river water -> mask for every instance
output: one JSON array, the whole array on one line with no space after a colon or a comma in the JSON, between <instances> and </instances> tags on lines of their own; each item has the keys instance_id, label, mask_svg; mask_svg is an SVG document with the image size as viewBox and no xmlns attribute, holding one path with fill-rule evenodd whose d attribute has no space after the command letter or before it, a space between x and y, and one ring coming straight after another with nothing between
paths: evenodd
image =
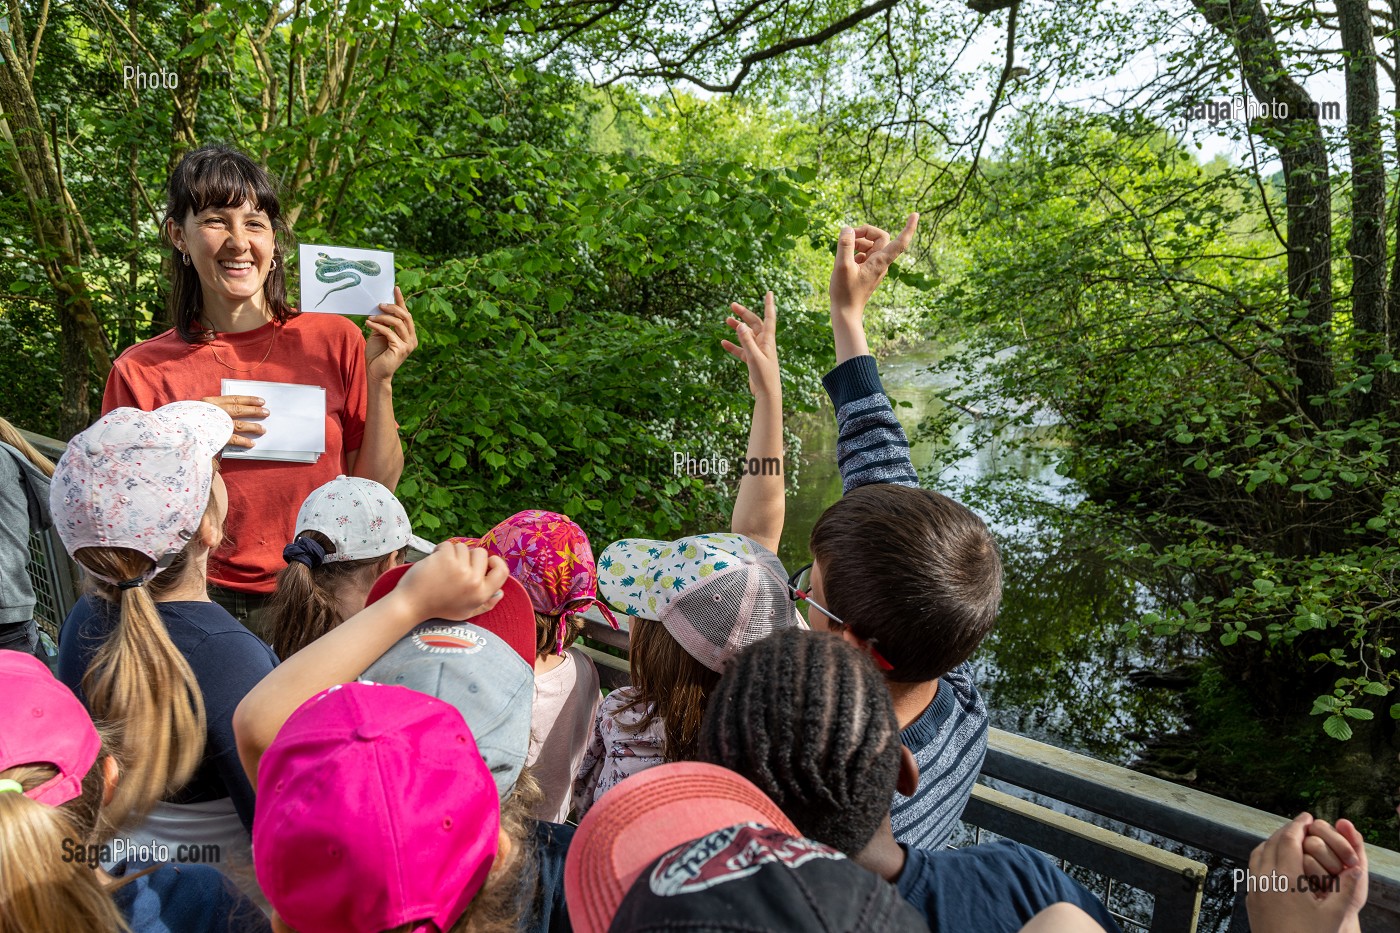
<instances>
[{"instance_id":1,"label":"river water","mask_svg":"<svg viewBox=\"0 0 1400 933\"><path fill-rule=\"evenodd\" d=\"M1148 595L1105 564L1091 542L1080 545L1055 530L1026 522L990 519L989 523L1001 546L1005 571L1003 603L996 628L972 659L991 713L991 725L1119 764L1128 764L1142 751L1144 737L1170 729L1180 719L1179 696L1171 691L1139 688L1127 678L1132 671L1161 669L1168 661L1149 645L1128 643L1116 630L1124 620L1148 608ZM918 438L918 424L946 407L939 395L957 387L951 374L929 371L942 355L936 346L922 344L889 355L880 362L881 377L912 444L911 456L924 484L961 500L964 487L1008 472L1027 482L1039 498L1069 506L1078 497L1071 483L1054 471L1059 445L1049 418L1016 430L1024 444L974 441L970 414L946 444ZM810 561L806 545L811 528L825 507L842 495L836 460L836 426L828 403L820 412L798 414L788 421L803 442L795 495L790 498L780 554L785 565L794 569Z\"/></svg>"}]
</instances>

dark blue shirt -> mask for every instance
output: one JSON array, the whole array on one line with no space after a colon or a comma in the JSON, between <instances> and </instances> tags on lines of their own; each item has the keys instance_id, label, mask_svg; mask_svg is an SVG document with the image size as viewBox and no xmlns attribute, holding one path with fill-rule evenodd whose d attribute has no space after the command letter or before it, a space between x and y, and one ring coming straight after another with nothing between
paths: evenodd
<instances>
[{"instance_id":1,"label":"dark blue shirt","mask_svg":"<svg viewBox=\"0 0 1400 933\"><path fill-rule=\"evenodd\" d=\"M274 652L224 609L213 602L177 601L155 604L173 643L189 664L200 687L206 711L207 737L202 759L189 783L169 800L174 803L195 803L230 798L245 828L251 833L254 809L254 792L240 762L231 721L239 701L278 663ZM90 594L77 603L64 622L60 634L57 675L87 706L81 683L98 648L114 629L118 616L117 606Z\"/></svg>"},{"instance_id":2,"label":"dark blue shirt","mask_svg":"<svg viewBox=\"0 0 1400 933\"><path fill-rule=\"evenodd\" d=\"M907 861L895 884L900 894L925 917L933 933L1017 933L1036 913L1058 902L1068 902L1081 908L1110 933L1117 933L1119 928L1101 901L1039 853L1011 840L959 848L930 851L905 847Z\"/></svg>"},{"instance_id":3,"label":"dark blue shirt","mask_svg":"<svg viewBox=\"0 0 1400 933\"><path fill-rule=\"evenodd\" d=\"M134 933L271 933L271 924L260 909L241 893L216 869L206 865L182 865L164 864L145 874L139 874L139 869L122 862L110 873L120 880L129 873L134 876L131 880L109 889L113 899Z\"/></svg>"}]
</instances>

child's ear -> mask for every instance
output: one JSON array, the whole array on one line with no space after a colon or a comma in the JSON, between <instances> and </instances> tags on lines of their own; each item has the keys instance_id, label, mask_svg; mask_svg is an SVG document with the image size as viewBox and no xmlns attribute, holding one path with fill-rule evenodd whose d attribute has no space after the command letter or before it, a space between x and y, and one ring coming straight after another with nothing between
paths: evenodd
<instances>
[{"instance_id":1,"label":"child's ear","mask_svg":"<svg viewBox=\"0 0 1400 933\"><path fill-rule=\"evenodd\" d=\"M920 771L916 760L911 750L906 746L900 745L901 758L896 787L898 793L906 797L914 796L918 789Z\"/></svg>"},{"instance_id":2,"label":"child's ear","mask_svg":"<svg viewBox=\"0 0 1400 933\"><path fill-rule=\"evenodd\" d=\"M223 531L222 524L213 516L214 508L208 508L205 512L197 532L201 545L212 551L216 550L223 541Z\"/></svg>"},{"instance_id":3,"label":"child's ear","mask_svg":"<svg viewBox=\"0 0 1400 933\"><path fill-rule=\"evenodd\" d=\"M120 778L120 769L117 760L114 756L108 755L100 759L99 763L102 768L103 789L101 805L105 807L110 804L116 792Z\"/></svg>"}]
</instances>

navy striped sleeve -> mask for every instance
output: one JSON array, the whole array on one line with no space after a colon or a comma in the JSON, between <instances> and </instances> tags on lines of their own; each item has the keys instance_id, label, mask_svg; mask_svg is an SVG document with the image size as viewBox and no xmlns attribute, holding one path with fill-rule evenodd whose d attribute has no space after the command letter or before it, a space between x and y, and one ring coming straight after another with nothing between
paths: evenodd
<instances>
[{"instance_id":1,"label":"navy striped sleeve","mask_svg":"<svg viewBox=\"0 0 1400 933\"><path fill-rule=\"evenodd\" d=\"M874 357L866 355L852 358L839 365L823 378L823 383L832 401L838 424L837 458L845 492L864 485L883 483L918 486L918 478L910 460L908 439L894 413L880 381Z\"/></svg>"}]
</instances>

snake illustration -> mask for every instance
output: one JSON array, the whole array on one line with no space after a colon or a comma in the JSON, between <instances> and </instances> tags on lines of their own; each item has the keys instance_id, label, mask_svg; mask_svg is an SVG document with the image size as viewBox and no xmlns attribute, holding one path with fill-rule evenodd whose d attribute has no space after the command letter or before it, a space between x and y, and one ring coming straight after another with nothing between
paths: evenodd
<instances>
[{"instance_id":1,"label":"snake illustration","mask_svg":"<svg viewBox=\"0 0 1400 933\"><path fill-rule=\"evenodd\" d=\"M361 274L375 276L380 274L381 268L378 263L367 260L355 260L334 258L323 252L318 252L315 264L315 276L318 281L328 284L339 282L344 283L329 290L317 303L317 308L332 293L358 285L361 281Z\"/></svg>"}]
</instances>

